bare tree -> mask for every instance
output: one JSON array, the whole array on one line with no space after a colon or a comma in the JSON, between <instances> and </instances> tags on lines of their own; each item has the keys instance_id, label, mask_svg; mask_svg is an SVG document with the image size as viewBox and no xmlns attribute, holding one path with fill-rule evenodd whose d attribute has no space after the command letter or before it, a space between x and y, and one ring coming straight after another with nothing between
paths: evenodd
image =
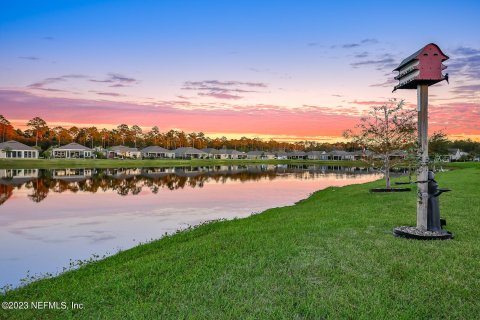
<instances>
[{"instance_id":1,"label":"bare tree","mask_svg":"<svg viewBox=\"0 0 480 320\"><path fill-rule=\"evenodd\" d=\"M382 162L382 169L384 172L387 190L391 188L390 177L390 169L402 163L407 154L407 150L411 150L416 143L416 114L415 110L404 110L404 100L397 102L394 98L387 103L381 106L373 106L370 112L364 117L362 117L360 123L356 126L354 130L345 130L344 136L360 146L371 152L369 155L365 154L364 160L371 165L376 165L379 160Z\"/></svg>"}]
</instances>

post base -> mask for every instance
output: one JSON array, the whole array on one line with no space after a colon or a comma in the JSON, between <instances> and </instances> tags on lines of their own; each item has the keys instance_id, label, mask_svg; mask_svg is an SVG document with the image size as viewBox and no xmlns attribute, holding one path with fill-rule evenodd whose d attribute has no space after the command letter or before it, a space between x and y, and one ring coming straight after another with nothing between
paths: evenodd
<instances>
[{"instance_id":1,"label":"post base","mask_svg":"<svg viewBox=\"0 0 480 320\"><path fill-rule=\"evenodd\" d=\"M399 237L411 239L422 240L447 240L453 238L453 233L443 230L439 231L433 231L418 229L415 227L404 226L400 226L393 229L393 235Z\"/></svg>"}]
</instances>

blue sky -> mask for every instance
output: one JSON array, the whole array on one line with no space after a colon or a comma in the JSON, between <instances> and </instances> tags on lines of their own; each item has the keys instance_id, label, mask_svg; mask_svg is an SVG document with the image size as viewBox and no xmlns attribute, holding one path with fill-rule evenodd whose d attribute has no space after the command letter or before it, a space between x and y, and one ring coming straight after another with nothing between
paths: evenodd
<instances>
[{"instance_id":1,"label":"blue sky","mask_svg":"<svg viewBox=\"0 0 480 320\"><path fill-rule=\"evenodd\" d=\"M452 59L448 61L451 84L432 87L432 103L442 111L432 123L439 123L452 135L480 135L480 128L475 123L460 127L447 117L450 110L457 111L464 115L471 109L475 120L478 115L479 107L480 76L474 74L480 70L479 1L423 1L419 2L353 1L322 2L318 1L11 1L3 3L0 18L0 113L20 123L36 114L54 123L113 125L130 120L146 127L158 125L166 129L174 127L186 130L202 131L216 135L252 135L291 138L318 138L339 136L338 121L350 126L369 105L395 96L415 104L415 92L407 91L391 94L393 69L403 58L430 42L436 42ZM251 120L259 117L268 117L274 124ZM111 116L99 116L105 109ZM96 109L98 118L91 116Z\"/></svg>"}]
</instances>

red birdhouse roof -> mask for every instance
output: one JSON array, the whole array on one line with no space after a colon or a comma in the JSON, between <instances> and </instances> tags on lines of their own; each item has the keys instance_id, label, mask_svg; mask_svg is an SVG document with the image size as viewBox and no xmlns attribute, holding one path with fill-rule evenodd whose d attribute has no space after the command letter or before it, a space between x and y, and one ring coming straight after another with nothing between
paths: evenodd
<instances>
[{"instance_id":1,"label":"red birdhouse roof","mask_svg":"<svg viewBox=\"0 0 480 320\"><path fill-rule=\"evenodd\" d=\"M397 68L392 71L400 71L401 68L409 63L414 60L418 59L418 57L427 47L431 46L435 46L441 54L443 56L442 58L442 62L450 58L444 54L438 46L434 43L430 43L406 58L406 59L403 60Z\"/></svg>"}]
</instances>

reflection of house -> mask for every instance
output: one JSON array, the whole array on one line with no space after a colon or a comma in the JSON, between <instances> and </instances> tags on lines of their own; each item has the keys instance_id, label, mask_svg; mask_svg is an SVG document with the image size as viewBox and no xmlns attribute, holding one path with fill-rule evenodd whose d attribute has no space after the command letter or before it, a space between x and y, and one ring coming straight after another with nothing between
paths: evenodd
<instances>
[{"instance_id":1,"label":"reflection of house","mask_svg":"<svg viewBox=\"0 0 480 320\"><path fill-rule=\"evenodd\" d=\"M225 150L228 159L245 159L247 158L247 154L243 152L232 149L227 149Z\"/></svg>"},{"instance_id":2,"label":"reflection of house","mask_svg":"<svg viewBox=\"0 0 480 320\"><path fill-rule=\"evenodd\" d=\"M182 147L174 150L176 159L177 158L186 159L203 159L208 157L208 155L206 152L190 147Z\"/></svg>"},{"instance_id":3,"label":"reflection of house","mask_svg":"<svg viewBox=\"0 0 480 320\"><path fill-rule=\"evenodd\" d=\"M158 168L148 168L142 169L142 176L144 176L148 178L158 178L173 174L174 174L175 170L175 168L169 168L162 167Z\"/></svg>"},{"instance_id":4,"label":"reflection of house","mask_svg":"<svg viewBox=\"0 0 480 320\"><path fill-rule=\"evenodd\" d=\"M121 146L114 146L110 148L107 152L107 158L123 158L121 159L128 158L137 159L141 157L141 152L136 148L132 148L125 146L119 145Z\"/></svg>"},{"instance_id":5,"label":"reflection of house","mask_svg":"<svg viewBox=\"0 0 480 320\"><path fill-rule=\"evenodd\" d=\"M464 152L457 148L458 149L448 149L448 157L449 161L457 161L463 156L468 156L468 153Z\"/></svg>"},{"instance_id":6,"label":"reflection of house","mask_svg":"<svg viewBox=\"0 0 480 320\"><path fill-rule=\"evenodd\" d=\"M38 177L38 169L0 169L0 179L8 178L34 178Z\"/></svg>"},{"instance_id":7,"label":"reflection of house","mask_svg":"<svg viewBox=\"0 0 480 320\"><path fill-rule=\"evenodd\" d=\"M33 179L38 177L38 169L0 169L0 184L11 185L20 185Z\"/></svg>"},{"instance_id":8,"label":"reflection of house","mask_svg":"<svg viewBox=\"0 0 480 320\"><path fill-rule=\"evenodd\" d=\"M56 148L52 149L52 157L55 158L91 158L93 155L93 150L85 146L81 145L77 143L72 143Z\"/></svg>"},{"instance_id":9,"label":"reflection of house","mask_svg":"<svg viewBox=\"0 0 480 320\"><path fill-rule=\"evenodd\" d=\"M12 140L0 143L0 158L18 159L25 158L38 158L38 151L35 149L22 143Z\"/></svg>"},{"instance_id":10,"label":"reflection of house","mask_svg":"<svg viewBox=\"0 0 480 320\"><path fill-rule=\"evenodd\" d=\"M52 170L52 174L53 178L58 179L70 181L80 181L88 178L92 176L92 169L82 169L79 168L75 169L56 169Z\"/></svg>"},{"instance_id":11,"label":"reflection of house","mask_svg":"<svg viewBox=\"0 0 480 320\"><path fill-rule=\"evenodd\" d=\"M228 155L226 151L226 149L222 149L218 150L213 148L205 148L201 150L206 153L208 157L208 158L217 159L228 159Z\"/></svg>"},{"instance_id":12,"label":"reflection of house","mask_svg":"<svg viewBox=\"0 0 480 320\"><path fill-rule=\"evenodd\" d=\"M112 169L107 169L105 173L108 176L119 179L119 178L123 178L137 176L142 174L142 169L140 168L114 168Z\"/></svg>"},{"instance_id":13,"label":"reflection of house","mask_svg":"<svg viewBox=\"0 0 480 320\"><path fill-rule=\"evenodd\" d=\"M328 160L328 154L324 151L311 151L307 153L307 159L312 160Z\"/></svg>"},{"instance_id":14,"label":"reflection of house","mask_svg":"<svg viewBox=\"0 0 480 320\"><path fill-rule=\"evenodd\" d=\"M143 158L175 158L175 152L158 146L150 146L145 148L140 151L142 155Z\"/></svg>"},{"instance_id":15,"label":"reflection of house","mask_svg":"<svg viewBox=\"0 0 480 320\"><path fill-rule=\"evenodd\" d=\"M251 151L247 153L247 159L263 159L261 160L270 159L274 159L275 157L275 155L273 153L261 151Z\"/></svg>"},{"instance_id":16,"label":"reflection of house","mask_svg":"<svg viewBox=\"0 0 480 320\"><path fill-rule=\"evenodd\" d=\"M288 159L297 160L301 159L305 159L307 156L307 154L305 152L301 151L293 151L288 153Z\"/></svg>"}]
</instances>

